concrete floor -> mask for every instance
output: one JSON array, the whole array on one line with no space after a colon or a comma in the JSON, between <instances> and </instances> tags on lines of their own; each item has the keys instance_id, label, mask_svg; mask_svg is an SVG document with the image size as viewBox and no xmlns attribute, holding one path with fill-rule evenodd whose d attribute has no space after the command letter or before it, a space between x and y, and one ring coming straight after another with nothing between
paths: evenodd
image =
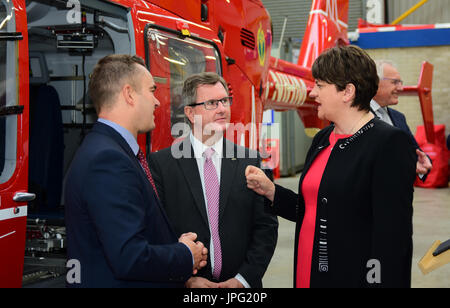
<instances>
[{"instance_id":1,"label":"concrete floor","mask_svg":"<svg viewBox=\"0 0 450 308\"><path fill-rule=\"evenodd\" d=\"M436 240L443 242L450 239L450 188L431 189L415 188L413 207L414 205L414 211L413 223L414 231L413 240L414 244L412 274L412 288L450 288L450 264L445 265L426 275L423 275L417 264ZM289 221L279 218L279 236L276 250L268 269L263 279L264 287L271 288L291 288L293 280L293 265L295 224ZM276 179L276 183L297 192L299 176L296 177Z\"/></svg>"}]
</instances>

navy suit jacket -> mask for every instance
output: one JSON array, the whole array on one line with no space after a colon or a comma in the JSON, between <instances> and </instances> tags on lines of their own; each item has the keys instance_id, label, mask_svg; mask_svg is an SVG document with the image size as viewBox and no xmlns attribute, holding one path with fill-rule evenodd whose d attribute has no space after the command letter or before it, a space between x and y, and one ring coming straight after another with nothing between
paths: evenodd
<instances>
[{"instance_id":1,"label":"navy suit jacket","mask_svg":"<svg viewBox=\"0 0 450 308\"><path fill-rule=\"evenodd\" d=\"M410 137L415 149L419 149L420 151L424 152L420 147L417 142L408 125L407 124L404 114L396 110L392 109L388 107L387 109L394 126L401 129L407 133ZM426 179L431 170L421 177L419 177L423 183ZM430 156L426 154L430 161L432 163Z\"/></svg>"},{"instance_id":2,"label":"navy suit jacket","mask_svg":"<svg viewBox=\"0 0 450 308\"><path fill-rule=\"evenodd\" d=\"M179 242L139 162L123 137L112 128L102 123L97 123L86 137L73 160L71 167L68 173L65 188L65 195L68 259L75 259L80 262L81 276L81 284L68 284L69 287L182 287L187 279L191 276L193 267L191 254L187 246Z\"/></svg>"},{"instance_id":3,"label":"navy suit jacket","mask_svg":"<svg viewBox=\"0 0 450 308\"><path fill-rule=\"evenodd\" d=\"M407 133L411 138L414 145L416 149L420 149L420 148L411 131L410 130L409 126L407 124L404 114L394 109L392 109L388 107L387 109L394 126L401 129Z\"/></svg>"},{"instance_id":4,"label":"navy suit jacket","mask_svg":"<svg viewBox=\"0 0 450 308\"><path fill-rule=\"evenodd\" d=\"M394 126L406 132L410 137L412 143L415 149L419 149L420 151L424 152L419 146L406 121L404 114L396 110L387 107L387 110L392 122ZM427 172L427 173L420 178L423 182L425 181L430 171ZM371 112L377 117L379 116L377 115L371 107ZM432 162L431 158L427 155L427 156L430 160L431 164Z\"/></svg>"}]
</instances>

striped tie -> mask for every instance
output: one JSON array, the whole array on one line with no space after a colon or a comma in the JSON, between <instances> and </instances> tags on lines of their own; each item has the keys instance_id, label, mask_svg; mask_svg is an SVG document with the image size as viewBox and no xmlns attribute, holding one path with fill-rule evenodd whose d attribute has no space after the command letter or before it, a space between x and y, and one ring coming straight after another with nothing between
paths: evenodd
<instances>
[{"instance_id":1,"label":"striped tie","mask_svg":"<svg viewBox=\"0 0 450 308\"><path fill-rule=\"evenodd\" d=\"M209 220L214 251L214 264L213 277L217 280L219 280L222 266L222 261L221 246L219 232L219 203L220 187L217 173L211 158L215 151L211 148L208 148L204 153L205 158L204 171L204 178L209 218Z\"/></svg>"}]
</instances>

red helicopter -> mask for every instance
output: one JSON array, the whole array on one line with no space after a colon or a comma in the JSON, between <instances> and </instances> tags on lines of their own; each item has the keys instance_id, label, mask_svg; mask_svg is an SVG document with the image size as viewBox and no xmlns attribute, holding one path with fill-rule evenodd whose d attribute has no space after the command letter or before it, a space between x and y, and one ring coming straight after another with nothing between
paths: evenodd
<instances>
[{"instance_id":1,"label":"red helicopter","mask_svg":"<svg viewBox=\"0 0 450 308\"><path fill-rule=\"evenodd\" d=\"M81 140L96 120L96 116L88 97L86 86L91 71L98 60L106 55L114 53L136 54L144 59L154 78L158 88L156 95L161 104L155 115L157 128L150 134L140 135L137 142L146 153L170 146L180 134L174 127L183 121L183 111L181 107L181 91L183 80L191 74L206 71L214 71L225 77L233 96L231 123L241 123L244 129L233 136L234 141L259 150L261 142L260 129L264 110L296 110L307 130L316 132L327 124L317 118L316 103L307 97L314 84L310 65L323 50L333 46L350 43L347 38L348 0L313 0L298 63L294 64L270 56L273 37L271 19L261 0L140 0L136 1L126 0L65 0L49 1L1 0L0 5L0 270L0 287L19 287L41 275L28 269L34 257L64 249L63 213L61 204L64 175ZM65 275L65 258L58 261L63 263L60 275Z\"/></svg>"}]
</instances>

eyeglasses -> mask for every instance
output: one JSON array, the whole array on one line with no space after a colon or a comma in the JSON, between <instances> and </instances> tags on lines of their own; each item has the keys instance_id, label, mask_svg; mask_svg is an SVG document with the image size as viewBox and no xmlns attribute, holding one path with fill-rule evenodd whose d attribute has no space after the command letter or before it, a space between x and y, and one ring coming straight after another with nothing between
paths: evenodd
<instances>
[{"instance_id":1,"label":"eyeglasses","mask_svg":"<svg viewBox=\"0 0 450 308\"><path fill-rule=\"evenodd\" d=\"M396 86L403 85L403 81L399 79L389 78L385 77L381 79L384 80L390 80L392 83L393 84Z\"/></svg>"},{"instance_id":2,"label":"eyeglasses","mask_svg":"<svg viewBox=\"0 0 450 308\"><path fill-rule=\"evenodd\" d=\"M226 97L216 100L214 99L199 103L190 104L187 106L192 106L192 107L200 105L204 105L204 108L207 110L213 110L218 108L219 102L225 107L231 106L232 104L232 97Z\"/></svg>"}]
</instances>

